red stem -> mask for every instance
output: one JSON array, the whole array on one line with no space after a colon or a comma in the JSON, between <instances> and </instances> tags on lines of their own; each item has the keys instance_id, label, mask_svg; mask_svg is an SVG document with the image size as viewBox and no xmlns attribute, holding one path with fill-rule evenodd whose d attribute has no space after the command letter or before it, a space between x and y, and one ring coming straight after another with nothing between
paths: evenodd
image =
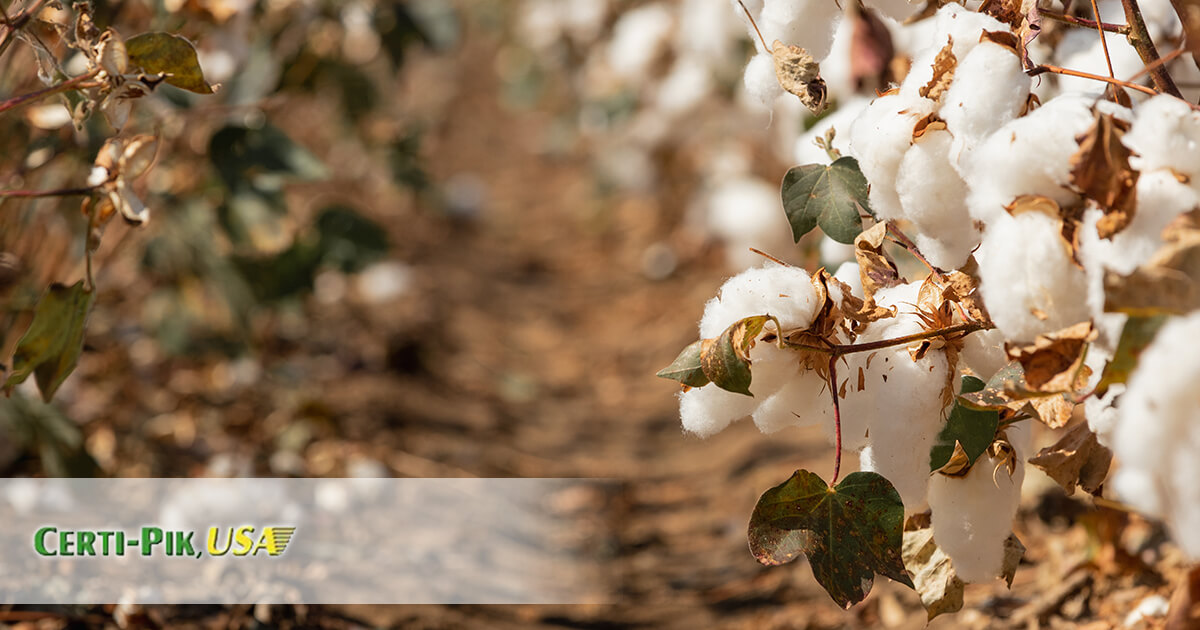
<instances>
[{"instance_id":1,"label":"red stem","mask_svg":"<svg viewBox=\"0 0 1200 630\"><path fill-rule=\"evenodd\" d=\"M842 452L842 433L840 417L840 409L837 388L836 363L838 355L831 355L829 361L829 377L830 389L833 401L835 429L835 456L834 469L832 480L829 484L832 488L837 482L839 477Z\"/></svg>"}]
</instances>

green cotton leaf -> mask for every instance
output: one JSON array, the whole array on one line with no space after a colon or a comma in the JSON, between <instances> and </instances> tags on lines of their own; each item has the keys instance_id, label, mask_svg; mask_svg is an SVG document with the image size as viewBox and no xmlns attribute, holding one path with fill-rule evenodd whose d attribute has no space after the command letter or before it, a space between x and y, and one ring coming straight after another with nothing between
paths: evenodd
<instances>
[{"instance_id":1,"label":"green cotton leaf","mask_svg":"<svg viewBox=\"0 0 1200 630\"><path fill-rule=\"evenodd\" d=\"M983 454L994 440L999 422L999 412L994 410L980 410L965 406L957 398L948 419L938 436L936 441L930 452L930 471L938 471L949 463L955 450L955 445L959 444L967 458L965 470ZM981 379L970 376L963 376L960 394L979 392L985 389L986 385Z\"/></svg>"},{"instance_id":2,"label":"green cotton leaf","mask_svg":"<svg viewBox=\"0 0 1200 630\"><path fill-rule=\"evenodd\" d=\"M770 315L761 315L742 319L727 328L719 338L702 341L700 360L703 373L710 381L725 390L754 397L749 388L752 381L751 364L749 357L749 351L767 321L774 320Z\"/></svg>"},{"instance_id":3,"label":"green cotton leaf","mask_svg":"<svg viewBox=\"0 0 1200 630\"><path fill-rule=\"evenodd\" d=\"M1095 389L1097 395L1103 395L1111 384L1125 383L1137 365L1140 354L1153 340L1161 326L1167 321L1168 316L1160 314L1151 316L1130 316L1124 326L1113 358L1106 367L1100 380Z\"/></svg>"},{"instance_id":4,"label":"green cotton leaf","mask_svg":"<svg viewBox=\"0 0 1200 630\"><path fill-rule=\"evenodd\" d=\"M699 340L687 346L669 366L659 371L656 376L677 381L683 385L690 387L702 387L710 382L707 376L705 376L701 366L701 348L704 340Z\"/></svg>"},{"instance_id":5,"label":"green cotton leaf","mask_svg":"<svg viewBox=\"0 0 1200 630\"><path fill-rule=\"evenodd\" d=\"M321 210L313 226L316 231L322 258L322 264L334 267L346 273L355 273L385 256L390 247L386 231L382 225L367 218L351 207L336 205L327 207Z\"/></svg>"},{"instance_id":6,"label":"green cotton leaf","mask_svg":"<svg viewBox=\"0 0 1200 630\"><path fill-rule=\"evenodd\" d=\"M69 287L56 283L50 287L35 308L33 320L29 328L19 341L13 358L13 372L4 384L6 394L33 374L44 400L49 401L57 390L74 369L82 350L85 322L94 298L94 292L85 288L82 280Z\"/></svg>"},{"instance_id":7,"label":"green cotton leaf","mask_svg":"<svg viewBox=\"0 0 1200 630\"><path fill-rule=\"evenodd\" d=\"M194 46L185 37L165 32L147 32L126 40L125 45L129 58L131 67L140 67L146 74L166 74L166 83L176 87L199 94L212 94L216 90L205 80Z\"/></svg>"},{"instance_id":8,"label":"green cotton leaf","mask_svg":"<svg viewBox=\"0 0 1200 630\"><path fill-rule=\"evenodd\" d=\"M762 564L775 565L791 561L801 552L807 556L815 578L839 606L846 608L863 600L870 591L876 574L884 575L912 588L913 584L905 569L901 554L904 507L899 494L885 477L873 472L854 472L832 489L816 474L798 469L789 480L764 493L754 509L748 534L751 552Z\"/></svg>"},{"instance_id":9,"label":"green cotton leaf","mask_svg":"<svg viewBox=\"0 0 1200 630\"><path fill-rule=\"evenodd\" d=\"M831 239L850 245L862 230L861 210L871 213L868 197L869 185L854 158L846 156L838 159L830 165L812 164L794 167L784 177L781 192L784 209L792 228L795 242L818 225Z\"/></svg>"}]
</instances>

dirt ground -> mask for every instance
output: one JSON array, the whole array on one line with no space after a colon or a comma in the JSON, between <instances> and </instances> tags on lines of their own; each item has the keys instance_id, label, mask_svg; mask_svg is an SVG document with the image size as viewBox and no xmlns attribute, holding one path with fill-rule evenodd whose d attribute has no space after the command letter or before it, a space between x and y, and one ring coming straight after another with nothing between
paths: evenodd
<instances>
[{"instance_id":1,"label":"dirt ground","mask_svg":"<svg viewBox=\"0 0 1200 630\"><path fill-rule=\"evenodd\" d=\"M333 183L295 187L294 198L333 193L358 202L389 229L394 258L412 270L412 288L401 298L375 303L352 294L333 303L308 298L300 315L263 317L257 333L262 376L251 386L237 385L225 360L145 358L99 326L81 364L73 416L83 420L88 443L107 474L148 476L214 474L219 462L255 474L272 474L282 442L297 441L303 475L342 475L358 459L374 460L399 477L590 477L615 479L614 491L590 507L605 527L593 542L602 554L610 601L572 606L320 606L275 611L265 625L325 627L486 628L925 628L925 615L916 594L881 577L866 603L842 612L816 584L804 562L772 569L760 567L748 553L744 530L758 495L802 467L828 473L833 455L822 436L792 429L766 438L745 421L706 441L682 433L672 382L653 377L694 335L700 311L727 274L720 248L696 242L681 230L688 185L670 166L689 159L685 145L662 154L665 178L653 193L615 195L600 190L584 144L554 153L543 151L554 122L542 112L503 107L493 64L500 42L467 25L463 46L447 54L416 52L407 65L395 106L426 126L422 144L423 165L436 189L467 175L485 191L470 216L445 214L424 195L387 193L377 170L351 176L318 121L328 112L311 103L274 112L272 118L334 167ZM1017 531L1030 550L1011 591L1001 583L969 587L965 612L940 618L931 627L1111 627L1146 594L1165 593L1179 568L1156 556L1156 571L1096 550L1090 531L1126 520L1052 493L1027 500ZM147 619L172 626L247 627L262 623L261 610L235 607L218 609L171 608L146 610ZM659 241L673 246L679 264L667 279L650 281L642 271L645 249ZM96 317L102 324L135 307L142 296L130 288L101 293ZM781 176L783 168L760 156L765 176ZM1128 531L1155 531L1137 522Z\"/></svg>"}]
</instances>

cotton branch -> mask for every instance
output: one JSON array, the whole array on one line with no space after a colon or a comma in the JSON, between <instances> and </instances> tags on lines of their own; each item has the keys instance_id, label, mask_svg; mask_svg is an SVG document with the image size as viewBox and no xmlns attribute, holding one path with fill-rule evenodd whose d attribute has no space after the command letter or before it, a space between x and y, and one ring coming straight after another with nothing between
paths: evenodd
<instances>
[{"instance_id":1,"label":"cotton branch","mask_svg":"<svg viewBox=\"0 0 1200 630\"><path fill-rule=\"evenodd\" d=\"M1073 16L1047 9L1039 8L1038 11L1039 15L1049 18L1053 20L1076 26L1097 29L1126 36L1130 30L1128 25L1106 23Z\"/></svg>"},{"instance_id":2,"label":"cotton branch","mask_svg":"<svg viewBox=\"0 0 1200 630\"><path fill-rule=\"evenodd\" d=\"M830 392L832 397L834 413L835 437L835 454L834 471L832 477L832 481L828 484L832 487L837 483L839 476L842 451L842 435L836 369L836 363L839 357L836 355L831 355L828 364L829 380Z\"/></svg>"},{"instance_id":3,"label":"cotton branch","mask_svg":"<svg viewBox=\"0 0 1200 630\"><path fill-rule=\"evenodd\" d=\"M0 113L31 103L51 95L83 87L93 87L85 83L98 74L99 70L90 72L34 92L14 97L4 101L0 101Z\"/></svg>"},{"instance_id":4,"label":"cotton branch","mask_svg":"<svg viewBox=\"0 0 1200 630\"><path fill-rule=\"evenodd\" d=\"M0 190L0 198L36 198L57 197L89 195L95 192L95 187L84 187L80 188L71 188L47 190Z\"/></svg>"},{"instance_id":5,"label":"cotton branch","mask_svg":"<svg viewBox=\"0 0 1200 630\"><path fill-rule=\"evenodd\" d=\"M1154 43L1148 31L1136 0L1122 0L1122 5L1125 11L1127 24L1130 30L1127 36L1128 43L1135 48L1143 62L1150 70L1151 79L1159 92L1169 94L1178 98L1182 98L1181 93L1164 65L1158 62L1160 58Z\"/></svg>"}]
</instances>

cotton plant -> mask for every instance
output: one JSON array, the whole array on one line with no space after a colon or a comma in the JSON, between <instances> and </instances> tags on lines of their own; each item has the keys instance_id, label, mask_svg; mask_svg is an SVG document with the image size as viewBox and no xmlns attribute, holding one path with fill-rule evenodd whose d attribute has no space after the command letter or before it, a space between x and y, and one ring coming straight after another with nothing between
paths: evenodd
<instances>
[{"instance_id":1,"label":"cotton plant","mask_svg":"<svg viewBox=\"0 0 1200 630\"><path fill-rule=\"evenodd\" d=\"M1200 266L1200 110L1183 98L1151 36L1177 35L1189 28L1162 2L1103 2L1102 21L1081 18L1029 3L949 4L907 26L895 21L903 7L878 7L896 36L912 30L908 74L874 97L852 98L795 140L799 164L785 175L778 195L794 242L818 228L852 258L812 272L771 257L729 278L705 306L696 340L658 375L680 382L680 416L685 431L708 438L745 417L766 435L798 426L823 426L834 452L829 480L805 469L761 495L748 531L751 553L768 566L807 556L815 578L841 607L862 601L878 574L916 588L931 617L961 608L964 584L1012 578L1024 549L1012 531L1028 461L1073 493L1078 488L1161 518L1188 557L1200 562L1200 499L1193 483L1200 466L1200 404L1193 385L1200 376ZM744 69L745 89L770 104L790 98L816 113L829 104L812 96L826 85L820 71L843 13L831 3L733 0L756 48ZM1133 67L1127 58L1083 59L1083 36L1117 38L1139 61L1134 81L1117 73ZM1032 453L1034 423L1064 431L1060 442ZM860 470L842 477L842 459L856 452ZM1069 31L1050 41L1042 34L1048 24ZM1116 7L1126 14L1127 24L1111 24ZM733 226L735 210L718 219ZM1077 60L1083 69L1056 64Z\"/></svg>"}]
</instances>

